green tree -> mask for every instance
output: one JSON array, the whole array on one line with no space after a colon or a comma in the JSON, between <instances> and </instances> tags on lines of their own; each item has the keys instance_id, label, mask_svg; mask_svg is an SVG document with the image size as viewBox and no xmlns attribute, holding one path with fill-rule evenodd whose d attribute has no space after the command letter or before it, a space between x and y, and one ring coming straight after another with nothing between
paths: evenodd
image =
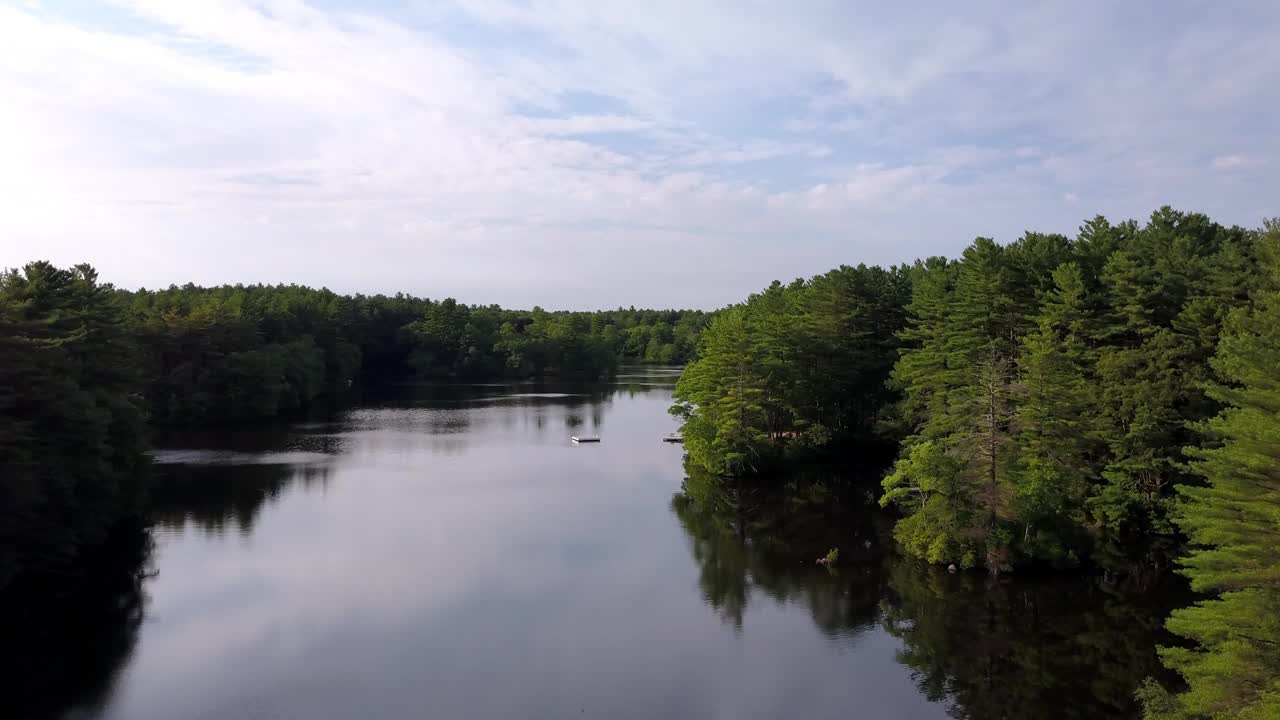
<instances>
[{"instance_id":1,"label":"green tree","mask_svg":"<svg viewBox=\"0 0 1280 720\"><path fill-rule=\"evenodd\" d=\"M756 355L748 309L744 306L735 306L718 314L704 334L698 360L687 368L676 384L674 413L684 418L683 430L686 450L694 463L715 474L737 474L758 469L769 441L761 365Z\"/></svg>"},{"instance_id":2,"label":"green tree","mask_svg":"<svg viewBox=\"0 0 1280 720\"><path fill-rule=\"evenodd\" d=\"M1079 559L1086 549L1080 531L1087 523L1083 509L1095 477L1101 448L1100 428L1094 418L1097 405L1096 384L1089 374L1091 354L1085 343L1088 321L1083 273L1076 263L1065 263L1052 272L1053 283L1037 319L1038 329L1025 337L1019 362L1020 390L1016 420L1015 514L1020 528L1021 552L1026 557L1065 560Z\"/></svg>"},{"instance_id":3,"label":"green tree","mask_svg":"<svg viewBox=\"0 0 1280 720\"><path fill-rule=\"evenodd\" d=\"M1144 228L1122 227L1114 239L1115 247L1101 267L1101 282L1106 300L1095 341L1100 345L1097 366L1104 418L1108 421L1109 460L1103 471L1106 483L1091 501L1093 516L1123 545L1137 546L1139 538L1172 535L1168 514L1176 487L1190 479L1182 449L1197 442L1193 424L1215 414L1219 406L1202 389L1210 377L1209 361L1226 311L1244 301L1237 285L1249 286L1250 277L1226 277L1249 266L1252 239L1247 232L1214 224L1203 215L1180 213L1166 207L1155 212Z\"/></svg>"},{"instance_id":4,"label":"green tree","mask_svg":"<svg viewBox=\"0 0 1280 720\"><path fill-rule=\"evenodd\" d=\"M948 294L945 315L940 310L936 286L921 287L928 315L912 314L915 332L907 338L920 337L922 344L903 352L907 371L899 375L910 392L921 392L926 398L908 398L906 406L922 409L916 432L906 441L903 456L883 483L886 491L881 504L896 504L911 517L899 525L896 536L912 552L936 562L956 562L966 566L984 565L995 572L1008 566L1012 488L1011 465L1014 366L1017 332L1021 319L1010 283L1011 275L1004 249L987 238L979 238L966 250L957 271L954 289Z\"/></svg>"},{"instance_id":5,"label":"green tree","mask_svg":"<svg viewBox=\"0 0 1280 720\"><path fill-rule=\"evenodd\" d=\"M718 313L703 334L695 360L686 369L676 387L674 413L684 418L686 448L694 462L717 474L754 473L783 458L818 454L874 437L884 409L894 399L886 385L903 316L902 301L908 281L906 270L888 271L860 266L842 267L807 281L797 280L785 286L778 281L741 303Z\"/></svg>"},{"instance_id":6,"label":"green tree","mask_svg":"<svg viewBox=\"0 0 1280 720\"><path fill-rule=\"evenodd\" d=\"M0 589L11 583L41 583L43 579L70 574L89 550L102 546L123 523L137 523L144 502L146 468L142 401L133 344L124 328L123 309L112 287L98 283L96 271L85 265L63 270L43 261L0 274L0 479Z\"/></svg>"},{"instance_id":7,"label":"green tree","mask_svg":"<svg viewBox=\"0 0 1280 720\"><path fill-rule=\"evenodd\" d=\"M1198 592L1217 593L1217 597L1174 612L1167 626L1175 633L1195 642L1196 647L1163 647L1161 654L1166 664L1183 675L1190 689L1173 696L1151 682L1142 692L1151 720L1186 718L1261 720L1280 717L1280 554L1276 550L1280 537L1280 375L1280 286L1280 224L1268 223L1269 270L1273 288L1259 295L1252 310L1241 309L1232 314L1213 366L1228 384L1211 384L1208 393L1228 407L1208 423L1208 432L1218 443L1193 451L1195 470L1209 480L1206 486L1184 486L1179 489L1186 501L1175 518L1193 545L1182 569Z\"/></svg>"}]
</instances>

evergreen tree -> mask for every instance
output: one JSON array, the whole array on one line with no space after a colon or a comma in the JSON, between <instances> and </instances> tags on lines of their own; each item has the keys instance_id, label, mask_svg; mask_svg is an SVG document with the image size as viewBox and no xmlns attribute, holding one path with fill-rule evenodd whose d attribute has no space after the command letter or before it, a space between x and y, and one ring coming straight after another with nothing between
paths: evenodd
<instances>
[{"instance_id":1,"label":"evergreen tree","mask_svg":"<svg viewBox=\"0 0 1280 720\"><path fill-rule=\"evenodd\" d=\"M1017 333L1022 318L1010 289L1009 267L1004 249L989 239L979 238L966 250L957 270L954 292L944 314L938 313L937 287L925 287L926 308L933 314L914 319L921 346L903 353L910 369L898 377L917 380L914 390L926 393L930 399L907 404L930 408L915 435L908 439L905 456L884 481L886 492L881 504L897 503L911 516L898 525L895 536L913 553L937 562L956 562L968 566L984 564L994 571L1008 566L1010 534L1007 524L1012 508L1011 448L1013 372ZM920 377L922 368L931 368L932 380ZM918 353L922 360L907 360Z\"/></svg>"},{"instance_id":2,"label":"evergreen tree","mask_svg":"<svg viewBox=\"0 0 1280 720\"><path fill-rule=\"evenodd\" d=\"M1195 648L1173 647L1161 649L1164 662L1185 677L1190 689L1175 696L1150 683L1142 691L1151 720L1198 718L1265 720L1280 717L1280 551L1280 428L1280 308L1280 224L1268 224L1272 289L1259 295L1252 310L1237 310L1231 317L1213 366L1229 385L1212 385L1208 393L1228 407L1207 425L1218 444L1193 451L1196 471L1209 480L1206 486L1184 486L1179 489L1186 501L1177 515L1177 523L1193 544L1183 569L1197 591L1220 594L1172 614L1168 629L1197 643Z\"/></svg>"},{"instance_id":3,"label":"evergreen tree","mask_svg":"<svg viewBox=\"0 0 1280 720\"><path fill-rule=\"evenodd\" d=\"M699 351L700 359L688 367L677 383L673 413L684 418L683 431L686 451L693 462L712 473L721 475L736 474L757 469L768 442L768 414L766 410L761 367L752 338L753 331L747 306L735 306L718 314L706 331Z\"/></svg>"},{"instance_id":4,"label":"evergreen tree","mask_svg":"<svg viewBox=\"0 0 1280 720\"><path fill-rule=\"evenodd\" d=\"M893 401L886 384L903 314L901 300L908 282L905 271L843 267L808 281L797 280L785 286L778 282L743 302L719 313L704 333L695 360L686 369L676 387L674 413L683 418L686 447L692 460L704 469L717 474L751 474L782 458L834 449L844 443L871 438L879 426L882 410Z\"/></svg>"},{"instance_id":5,"label":"evergreen tree","mask_svg":"<svg viewBox=\"0 0 1280 720\"><path fill-rule=\"evenodd\" d=\"M96 273L86 265L63 270L43 261L0 275L0 479L0 589L11 583L41 584L46 578L73 573L88 550L103 545L121 524L136 520L142 509L145 469L143 414L133 346L123 327L123 310L112 287L98 283Z\"/></svg>"},{"instance_id":6,"label":"evergreen tree","mask_svg":"<svg viewBox=\"0 0 1280 720\"><path fill-rule=\"evenodd\" d=\"M1224 273L1247 268L1251 242L1246 233L1214 224L1202 215L1181 213L1163 207L1140 229L1125 227L1100 273L1106 301L1095 340L1100 346L1097 364L1103 413L1108 425L1109 460L1102 473L1106 483L1091 501L1091 512L1116 545L1127 548L1141 546L1143 538L1171 538L1173 531L1168 518L1175 487L1190 480L1182 448L1196 442L1194 423L1214 415L1219 405L1204 394L1203 385L1210 377L1208 362L1225 312L1242 301L1235 284L1249 285L1248 277L1225 283Z\"/></svg>"},{"instance_id":7,"label":"evergreen tree","mask_svg":"<svg viewBox=\"0 0 1280 720\"><path fill-rule=\"evenodd\" d=\"M1021 383L1017 414L1016 506L1022 555L1057 560L1075 560L1084 548L1063 546L1063 541L1080 541L1077 530L1085 525L1084 504L1094 477L1100 448L1100 429L1094 419L1097 400L1094 381L1089 375L1090 354L1084 342L1087 324L1085 283L1079 265L1067 262L1052 272L1054 288L1048 295L1037 318L1038 330L1026 336L1019 365Z\"/></svg>"}]
</instances>

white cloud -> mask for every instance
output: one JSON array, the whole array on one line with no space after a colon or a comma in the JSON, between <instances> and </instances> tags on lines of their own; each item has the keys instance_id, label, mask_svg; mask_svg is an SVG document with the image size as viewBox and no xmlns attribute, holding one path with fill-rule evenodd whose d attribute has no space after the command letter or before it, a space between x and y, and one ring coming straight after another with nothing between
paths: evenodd
<instances>
[{"instance_id":1,"label":"white cloud","mask_svg":"<svg viewBox=\"0 0 1280 720\"><path fill-rule=\"evenodd\" d=\"M1260 159L1238 154L1233 154L1215 157L1212 161L1212 167L1219 169L1232 169L1248 167L1263 164Z\"/></svg>"},{"instance_id":2,"label":"white cloud","mask_svg":"<svg viewBox=\"0 0 1280 720\"><path fill-rule=\"evenodd\" d=\"M557 135L581 135L616 132L631 132L651 129L655 127L654 122L635 117L606 114L601 115L577 115L562 117L535 118L524 121L529 131L536 134Z\"/></svg>"},{"instance_id":3,"label":"white cloud","mask_svg":"<svg viewBox=\"0 0 1280 720\"><path fill-rule=\"evenodd\" d=\"M481 0L425 4L411 12L373 17L363 4L344 10L292 0L122 0L99 11L121 21L107 24L23 4L0 11L0 266L43 256L65 263L88 260L122 285L284 280L366 291L404 291L518 305L723 304L778 277L817 273L840 262L894 262L919 254L956 253L975 233L1010 239L1027 226L1071 232L1084 214L1141 215L1166 202L1211 212L1226 222L1255 223L1269 183L1227 184L1203 176L1204 157L1218 170L1248 168L1271 181L1276 100L1260 90L1280 82L1280 53L1271 42L1280 10L1263 5L1231 15L1178 8L1147 29L1132 9L1098 1L1062 10L988 2L962 14L945 4L910 14L832 0L797 13L784 3L660 2L649 4ZM1107 200L1104 207L1070 207L1075 193Z\"/></svg>"}]
</instances>

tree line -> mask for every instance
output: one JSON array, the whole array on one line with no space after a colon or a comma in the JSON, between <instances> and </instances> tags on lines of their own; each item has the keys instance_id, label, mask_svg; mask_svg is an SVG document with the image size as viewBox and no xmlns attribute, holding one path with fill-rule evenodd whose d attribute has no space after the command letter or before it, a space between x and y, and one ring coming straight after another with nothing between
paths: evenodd
<instances>
[{"instance_id":1,"label":"tree line","mask_svg":"<svg viewBox=\"0 0 1280 720\"><path fill-rule=\"evenodd\" d=\"M567 376L595 379L611 374L622 360L679 364L690 356L708 313L627 309L598 312L519 311L398 295L350 296L299 286L172 287L157 291L123 291L103 282L88 264L62 269L44 261L0 273L0 590L16 583L38 585L78 571L87 550L102 546L121 525L140 525L147 501L147 425L182 425L260 420L307 409L321 399L354 386L420 379L480 379Z\"/></svg>"},{"instance_id":2,"label":"tree line","mask_svg":"<svg viewBox=\"0 0 1280 720\"><path fill-rule=\"evenodd\" d=\"M449 299L436 301L404 295L348 296L301 286L229 286L205 288L188 285L159 291L120 292L127 323L137 342L148 381L146 392L151 421L165 425L249 420L286 414L306 408L319 398L355 385L375 385L414 379L486 380L500 378L524 379L551 376L597 379L614 373L620 360L681 364L691 355L706 316L705 312L622 309L600 312L514 311L492 306L471 306Z\"/></svg>"},{"instance_id":3,"label":"tree line","mask_svg":"<svg viewBox=\"0 0 1280 720\"><path fill-rule=\"evenodd\" d=\"M1087 561L1156 564L1189 543L1180 567L1198 591L1222 594L1175 614L1169 628L1196 643L1163 651L1166 662L1186 679L1191 690L1172 696L1154 684L1143 691L1151 718L1280 718L1280 552L1280 383L1280 225L1270 221L1258 230L1223 226L1202 215L1163 208L1143 224L1092 219L1074 237L1030 232L1007 246L979 237L956 260L934 257L886 270L859 266L769 289L717 314L700 340L698 354L678 383L673 411L682 418L690 465L720 475L753 474L797 456L865 449L847 441L858 436L897 443L898 457L884 481L881 502L900 513L893 534L906 553L935 563L1002 571L1025 565L1075 566Z\"/></svg>"},{"instance_id":4,"label":"tree line","mask_svg":"<svg viewBox=\"0 0 1280 720\"><path fill-rule=\"evenodd\" d=\"M715 474L734 475L757 473L799 453L811 453L826 447L859 446L883 436L895 392L884 383L894 364L912 279L907 268L858 267L841 267L823 275L785 285L775 281L769 288L715 314L701 338L696 360L687 366L678 382L672 412L683 419L685 447L692 463Z\"/></svg>"}]
</instances>

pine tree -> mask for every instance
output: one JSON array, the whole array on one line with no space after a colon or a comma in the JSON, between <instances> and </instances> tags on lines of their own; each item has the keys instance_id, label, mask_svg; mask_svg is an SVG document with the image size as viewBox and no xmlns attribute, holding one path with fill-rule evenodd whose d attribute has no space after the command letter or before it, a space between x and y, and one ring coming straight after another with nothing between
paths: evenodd
<instances>
[{"instance_id":1,"label":"pine tree","mask_svg":"<svg viewBox=\"0 0 1280 720\"><path fill-rule=\"evenodd\" d=\"M1208 363L1222 317L1239 302L1236 289L1223 276L1247 266L1247 242L1241 231L1223 228L1202 215L1181 213L1162 207L1141 230L1123 226L1101 273L1107 305L1094 339L1101 347L1097 367L1102 394L1100 406L1108 423L1109 460L1102 472L1106 482L1090 501L1092 516L1117 547L1138 550L1152 539L1173 540L1173 528L1168 517L1177 486L1191 480L1182 450L1197 441L1193 424L1212 416L1219 407L1202 389L1208 378ZM1248 278L1236 278L1236 284L1248 284Z\"/></svg>"},{"instance_id":2,"label":"pine tree","mask_svg":"<svg viewBox=\"0 0 1280 720\"><path fill-rule=\"evenodd\" d=\"M1017 417L1016 503L1022 550L1026 556L1063 560L1079 555L1076 548L1063 547L1061 542L1077 534L1084 523L1083 506L1096 470L1094 466L1100 447L1099 429L1094 419L1097 398L1094 384L1089 376L1090 354L1083 340L1087 326L1085 286L1081 269L1076 263L1065 263L1052 273L1054 288L1045 301L1037 318L1038 330L1025 337L1019 368L1021 384Z\"/></svg>"},{"instance_id":3,"label":"pine tree","mask_svg":"<svg viewBox=\"0 0 1280 720\"><path fill-rule=\"evenodd\" d=\"M1207 486L1184 486L1179 489L1186 502L1175 518L1189 538L1193 548L1182 569L1198 592L1221 593L1218 597L1175 612L1167 625L1170 630L1199 644L1196 648L1162 648L1162 659L1186 679L1190 690L1173 697L1150 682L1142 692L1150 720L1197 718L1268 720L1280 717L1280 536L1280 375L1280 290L1260 294L1252 311L1237 310L1230 318L1213 366L1230 385L1211 385L1210 394L1228 407L1207 424L1210 432L1221 444L1193 451L1196 471L1209 480ZM1280 289L1280 224L1268 224L1271 279Z\"/></svg>"},{"instance_id":4,"label":"pine tree","mask_svg":"<svg viewBox=\"0 0 1280 720\"><path fill-rule=\"evenodd\" d=\"M145 461L140 392L132 347L124 330L122 309L112 288L99 284L93 269L82 265L67 271L42 261L0 275L0 479L0 589L8 582L64 574L78 562L84 549L101 545L120 523L137 519L143 498Z\"/></svg>"},{"instance_id":5,"label":"pine tree","mask_svg":"<svg viewBox=\"0 0 1280 720\"><path fill-rule=\"evenodd\" d=\"M1013 366L1021 315L1011 291L1009 267L1004 249L989 239L980 237L966 250L957 270L954 291L944 295L936 280L920 287L921 308L929 314L912 313L913 329L904 336L922 344L904 353L902 370L896 376L907 388L906 406L922 415L916 434L907 440L904 455L883 483L886 491L881 504L897 503L911 516L899 523L894 535L913 553L937 562L958 562L966 566L983 565L995 572L1008 566L1009 533L1006 523L1011 511L1010 463Z\"/></svg>"},{"instance_id":6,"label":"pine tree","mask_svg":"<svg viewBox=\"0 0 1280 720\"><path fill-rule=\"evenodd\" d=\"M688 367L677 383L672 413L684 418L683 432L686 450L692 462L714 474L734 474L753 469L758 465L768 440L767 422L760 366L753 348L752 331L747 308L739 304L719 314L706 330L699 351L700 359Z\"/></svg>"},{"instance_id":7,"label":"pine tree","mask_svg":"<svg viewBox=\"0 0 1280 720\"><path fill-rule=\"evenodd\" d=\"M891 382L903 395L900 412L913 431L924 425L928 418L943 411L946 405L946 392L950 382L944 349L944 334L947 330L957 265L941 257L934 257L918 262L910 269L911 299L905 311L909 322L897 335L903 346L891 376Z\"/></svg>"}]
</instances>

